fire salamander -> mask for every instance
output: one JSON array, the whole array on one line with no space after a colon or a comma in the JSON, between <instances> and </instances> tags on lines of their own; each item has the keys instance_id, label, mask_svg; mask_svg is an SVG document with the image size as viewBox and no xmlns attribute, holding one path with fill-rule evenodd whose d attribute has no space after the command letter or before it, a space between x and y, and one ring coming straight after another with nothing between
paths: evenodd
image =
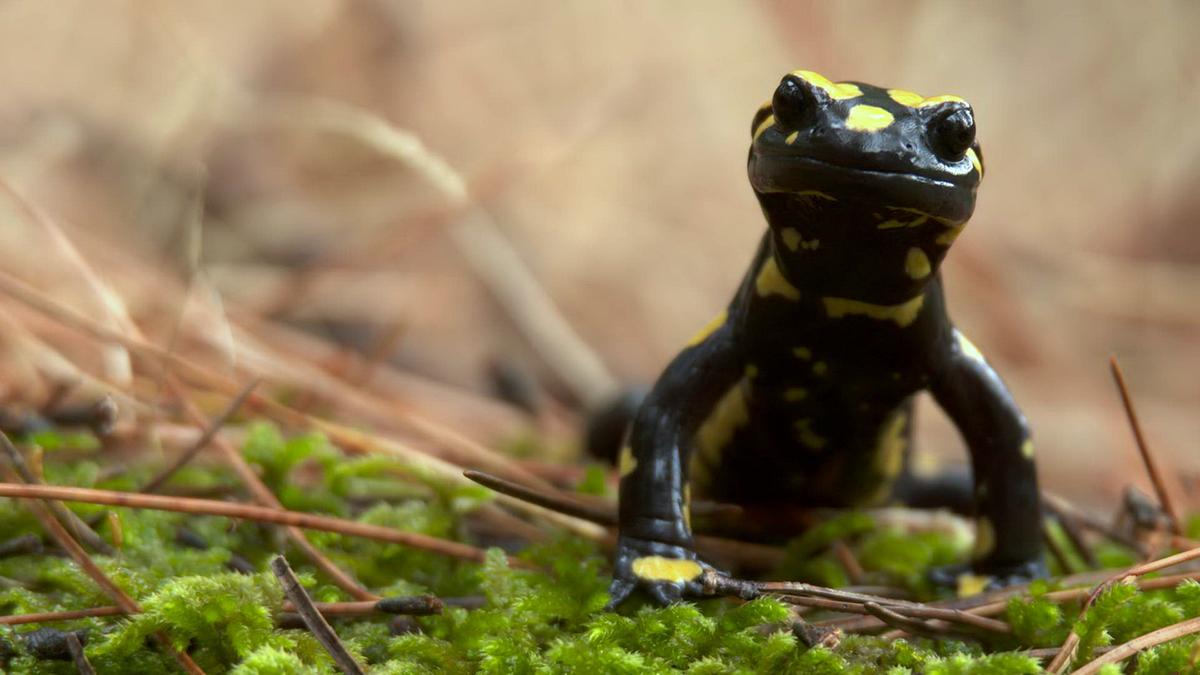
<instances>
[{"instance_id":1,"label":"fire salamander","mask_svg":"<svg viewBox=\"0 0 1200 675\"><path fill-rule=\"evenodd\" d=\"M708 565L695 556L689 513L692 496L745 505L868 506L896 499L910 448L914 394L927 389L964 436L975 478L966 493L977 519L977 543L972 563L941 571L943 584L969 570L989 577L992 586L1015 583L1044 575L1039 495L1032 444L1026 422L1006 388L975 345L949 321L939 269L941 261L971 215L984 169L971 106L955 95L930 97L853 82L836 83L808 70L789 73L753 119L748 175L769 227L733 300L678 353L638 408L620 454L619 537L611 595L614 607L640 587L661 603L704 594L699 579Z\"/></svg>"}]
</instances>

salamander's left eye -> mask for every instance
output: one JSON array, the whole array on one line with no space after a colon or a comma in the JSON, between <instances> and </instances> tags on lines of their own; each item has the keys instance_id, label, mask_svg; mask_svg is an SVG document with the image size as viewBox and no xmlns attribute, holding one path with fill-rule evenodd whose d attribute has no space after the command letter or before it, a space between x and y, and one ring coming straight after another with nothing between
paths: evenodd
<instances>
[{"instance_id":1,"label":"salamander's left eye","mask_svg":"<svg viewBox=\"0 0 1200 675\"><path fill-rule=\"evenodd\" d=\"M795 130L802 128L812 121L817 107L817 103L812 94L799 78L790 74L785 76L776 90L772 100L772 108L777 122L787 128Z\"/></svg>"},{"instance_id":2,"label":"salamander's left eye","mask_svg":"<svg viewBox=\"0 0 1200 675\"><path fill-rule=\"evenodd\" d=\"M932 146L937 153L946 159L953 160L961 160L974 141L976 129L971 108L961 105L956 105L938 114L930 120L927 131Z\"/></svg>"}]
</instances>

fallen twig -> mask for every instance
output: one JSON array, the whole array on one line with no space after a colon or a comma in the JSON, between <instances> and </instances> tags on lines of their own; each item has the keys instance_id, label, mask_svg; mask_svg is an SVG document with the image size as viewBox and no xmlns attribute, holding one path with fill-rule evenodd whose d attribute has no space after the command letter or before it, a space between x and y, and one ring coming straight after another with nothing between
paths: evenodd
<instances>
[{"instance_id":1,"label":"fallen twig","mask_svg":"<svg viewBox=\"0 0 1200 675\"><path fill-rule=\"evenodd\" d=\"M155 492L159 487L170 479L176 472L187 464L202 450L208 445L224 426L243 405L260 381L257 377L247 383L230 402L224 410L209 424L205 427L202 436L175 459L170 466L166 467L148 481L139 491L149 493Z\"/></svg>"},{"instance_id":2,"label":"fallen twig","mask_svg":"<svg viewBox=\"0 0 1200 675\"><path fill-rule=\"evenodd\" d=\"M79 675L96 675L96 671L92 666L85 655L83 647L78 638L74 633L67 633L65 640L71 656Z\"/></svg>"},{"instance_id":3,"label":"fallen twig","mask_svg":"<svg viewBox=\"0 0 1200 675\"><path fill-rule=\"evenodd\" d=\"M33 486L14 483L0 483L0 496L27 499L51 499L217 516L284 525L356 536L409 546L453 557L482 562L486 551L470 545L420 534L333 517L259 506L204 499L141 494L84 488L55 486ZM512 566L529 567L524 561L510 558Z\"/></svg>"},{"instance_id":4,"label":"fallen twig","mask_svg":"<svg viewBox=\"0 0 1200 675\"><path fill-rule=\"evenodd\" d=\"M1200 617L1196 617L1153 631L1115 647L1074 671L1072 675L1091 675L1098 672L1105 665L1112 663L1117 663L1146 649L1180 637L1200 632Z\"/></svg>"},{"instance_id":5,"label":"fallen twig","mask_svg":"<svg viewBox=\"0 0 1200 675\"><path fill-rule=\"evenodd\" d=\"M352 657L323 616L316 608L283 556L277 556L270 561L271 569L279 580L283 590L308 628L330 655L340 670L347 675L365 675L365 671Z\"/></svg>"},{"instance_id":6,"label":"fallen twig","mask_svg":"<svg viewBox=\"0 0 1200 675\"><path fill-rule=\"evenodd\" d=\"M1110 368L1115 381L1139 451L1160 503L1170 519L1174 534L1183 535L1183 521L1170 496L1160 469L1144 437L1143 431L1122 371L1115 355L1110 357Z\"/></svg>"}]
</instances>

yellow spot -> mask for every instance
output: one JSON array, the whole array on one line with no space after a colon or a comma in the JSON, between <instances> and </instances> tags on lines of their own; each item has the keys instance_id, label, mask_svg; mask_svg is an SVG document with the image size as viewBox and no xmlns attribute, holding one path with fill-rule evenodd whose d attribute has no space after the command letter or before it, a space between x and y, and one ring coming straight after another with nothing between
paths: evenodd
<instances>
[{"instance_id":1,"label":"yellow spot","mask_svg":"<svg viewBox=\"0 0 1200 675\"><path fill-rule=\"evenodd\" d=\"M924 101L924 97L919 94L910 91L898 89L889 89L888 93L891 98L898 103L911 107L917 107Z\"/></svg>"},{"instance_id":2,"label":"yellow spot","mask_svg":"<svg viewBox=\"0 0 1200 675\"><path fill-rule=\"evenodd\" d=\"M693 347L701 343L724 324L727 318L727 310L722 310L719 314L712 319L699 331L691 337L687 343L686 347Z\"/></svg>"},{"instance_id":3,"label":"yellow spot","mask_svg":"<svg viewBox=\"0 0 1200 675\"><path fill-rule=\"evenodd\" d=\"M913 247L909 249L906 257L905 266L906 275L915 280L925 279L931 272L931 266L927 256L920 248Z\"/></svg>"},{"instance_id":4,"label":"yellow spot","mask_svg":"<svg viewBox=\"0 0 1200 675\"><path fill-rule=\"evenodd\" d=\"M695 471L699 459L715 465L720 458L721 453L732 439L738 428L745 425L750 418L745 394L746 380L738 380L716 403L706 419L701 424L696 431L695 440L697 448L691 468Z\"/></svg>"},{"instance_id":5,"label":"yellow spot","mask_svg":"<svg viewBox=\"0 0 1200 675\"><path fill-rule=\"evenodd\" d=\"M879 489L865 500L865 504L882 504L892 492L895 479L900 473L903 467L904 455L907 444L905 430L908 420L908 415L902 408L892 413L882 428L876 442L873 464L873 472L882 479Z\"/></svg>"},{"instance_id":6,"label":"yellow spot","mask_svg":"<svg viewBox=\"0 0 1200 675\"><path fill-rule=\"evenodd\" d=\"M876 228L883 230L889 229L917 227L927 222L928 218L923 215L912 220L907 221L896 219L890 219L879 224Z\"/></svg>"},{"instance_id":7,"label":"yellow spot","mask_svg":"<svg viewBox=\"0 0 1200 675\"><path fill-rule=\"evenodd\" d=\"M948 102L966 102L960 97L952 95L941 95L928 98L924 98L919 94L910 91L898 89L889 89L888 93L891 98L898 103L911 107L924 107L933 106Z\"/></svg>"},{"instance_id":8,"label":"yellow spot","mask_svg":"<svg viewBox=\"0 0 1200 675\"><path fill-rule=\"evenodd\" d=\"M812 369L814 374L821 376L825 375L828 371L828 365L823 361L819 361L814 363Z\"/></svg>"},{"instance_id":9,"label":"yellow spot","mask_svg":"<svg viewBox=\"0 0 1200 675\"><path fill-rule=\"evenodd\" d=\"M839 318L849 315L863 315L870 318L883 321L894 321L899 327L905 327L913 323L919 314L924 302L923 294L902 303L894 305L880 305L851 299L831 297L824 297L823 300L827 314L831 318Z\"/></svg>"},{"instance_id":10,"label":"yellow spot","mask_svg":"<svg viewBox=\"0 0 1200 675\"><path fill-rule=\"evenodd\" d=\"M983 174L983 167L974 148L968 148L965 155L968 157L976 171L982 176Z\"/></svg>"},{"instance_id":11,"label":"yellow spot","mask_svg":"<svg viewBox=\"0 0 1200 675\"><path fill-rule=\"evenodd\" d=\"M814 432L811 427L813 421L809 418L803 418L793 422L797 437L801 443L810 448L815 449L822 449L827 443L827 439Z\"/></svg>"},{"instance_id":12,"label":"yellow spot","mask_svg":"<svg viewBox=\"0 0 1200 675\"><path fill-rule=\"evenodd\" d=\"M758 375L759 371L758 367L752 364L746 366L745 370L745 374L748 379L752 379Z\"/></svg>"},{"instance_id":13,"label":"yellow spot","mask_svg":"<svg viewBox=\"0 0 1200 675\"><path fill-rule=\"evenodd\" d=\"M775 123L775 118L773 114L763 120L755 130L753 135L752 140L757 140L758 137Z\"/></svg>"},{"instance_id":14,"label":"yellow spot","mask_svg":"<svg viewBox=\"0 0 1200 675\"><path fill-rule=\"evenodd\" d=\"M784 393L784 399L788 402L796 402L804 400L808 396L808 392L806 389L798 387L794 387L792 388L788 388Z\"/></svg>"},{"instance_id":15,"label":"yellow spot","mask_svg":"<svg viewBox=\"0 0 1200 675\"><path fill-rule=\"evenodd\" d=\"M985 358L977 347L962 332L955 329L954 332L956 340L960 350L967 358L979 362L984 362Z\"/></svg>"},{"instance_id":16,"label":"yellow spot","mask_svg":"<svg viewBox=\"0 0 1200 675\"><path fill-rule=\"evenodd\" d=\"M619 466L619 475L623 478L633 473L637 466L637 460L633 455L632 448L627 445L622 447L619 457L618 468Z\"/></svg>"},{"instance_id":17,"label":"yellow spot","mask_svg":"<svg viewBox=\"0 0 1200 675\"><path fill-rule=\"evenodd\" d=\"M762 111L770 109L773 107L773 101L769 99L762 102L757 110Z\"/></svg>"},{"instance_id":18,"label":"yellow spot","mask_svg":"<svg viewBox=\"0 0 1200 675\"><path fill-rule=\"evenodd\" d=\"M977 520L976 527L975 541L972 554L975 559L984 558L994 550L995 544L995 531L992 522L986 517L981 517Z\"/></svg>"},{"instance_id":19,"label":"yellow spot","mask_svg":"<svg viewBox=\"0 0 1200 675\"><path fill-rule=\"evenodd\" d=\"M1028 460L1032 460L1034 457L1034 446L1031 439L1026 439L1021 446L1021 454Z\"/></svg>"},{"instance_id":20,"label":"yellow spot","mask_svg":"<svg viewBox=\"0 0 1200 675\"><path fill-rule=\"evenodd\" d=\"M812 355L811 351L808 347L799 346L793 348L792 352L794 356L798 358L803 360L807 360L811 359Z\"/></svg>"},{"instance_id":21,"label":"yellow spot","mask_svg":"<svg viewBox=\"0 0 1200 675\"><path fill-rule=\"evenodd\" d=\"M823 76L812 71L802 70L792 71L792 75L800 78L812 85L823 90L834 100L843 100L862 96L862 91L857 85L846 83L834 83Z\"/></svg>"},{"instance_id":22,"label":"yellow spot","mask_svg":"<svg viewBox=\"0 0 1200 675\"><path fill-rule=\"evenodd\" d=\"M968 597L980 594L985 590L990 581L990 577L965 573L958 576L957 581L957 592L959 597Z\"/></svg>"},{"instance_id":23,"label":"yellow spot","mask_svg":"<svg viewBox=\"0 0 1200 675\"><path fill-rule=\"evenodd\" d=\"M955 95L937 95L939 96L930 97L925 99L920 103L920 107L927 107L949 102L954 102L967 103L964 99Z\"/></svg>"},{"instance_id":24,"label":"yellow spot","mask_svg":"<svg viewBox=\"0 0 1200 675\"><path fill-rule=\"evenodd\" d=\"M756 279L756 289L758 294L765 297L773 294L777 294L789 300L796 300L800 299L800 292L782 274L773 255L765 261Z\"/></svg>"},{"instance_id":25,"label":"yellow spot","mask_svg":"<svg viewBox=\"0 0 1200 675\"><path fill-rule=\"evenodd\" d=\"M690 513L691 503L691 487L690 483L685 483L683 487L683 516L686 528L688 532L692 531L691 517Z\"/></svg>"},{"instance_id":26,"label":"yellow spot","mask_svg":"<svg viewBox=\"0 0 1200 675\"><path fill-rule=\"evenodd\" d=\"M833 196L818 190L804 190L794 193L794 196L808 198L815 198L834 202L839 201Z\"/></svg>"},{"instance_id":27,"label":"yellow spot","mask_svg":"<svg viewBox=\"0 0 1200 675\"><path fill-rule=\"evenodd\" d=\"M643 580L652 581L665 581L675 583L680 583L693 580L702 574L703 568L694 560L668 558L660 556L648 556L635 559L631 565L631 570L635 576Z\"/></svg>"},{"instance_id":28,"label":"yellow spot","mask_svg":"<svg viewBox=\"0 0 1200 675\"><path fill-rule=\"evenodd\" d=\"M792 251L796 251L803 247L806 250L816 250L819 246L819 240L815 239L805 241L799 231L794 228L788 227L780 230L780 236L785 246Z\"/></svg>"},{"instance_id":29,"label":"yellow spot","mask_svg":"<svg viewBox=\"0 0 1200 675\"><path fill-rule=\"evenodd\" d=\"M961 232L965 225L965 223L950 227L943 233L936 238L935 243L945 246L950 246L954 242Z\"/></svg>"},{"instance_id":30,"label":"yellow spot","mask_svg":"<svg viewBox=\"0 0 1200 675\"><path fill-rule=\"evenodd\" d=\"M889 126L894 122L894 116L889 111L875 106L865 105L855 105L849 112L846 119L846 127L851 130L871 133L876 132Z\"/></svg>"},{"instance_id":31,"label":"yellow spot","mask_svg":"<svg viewBox=\"0 0 1200 675\"><path fill-rule=\"evenodd\" d=\"M792 145L798 137L798 131L792 131L785 139L785 143L788 145Z\"/></svg>"}]
</instances>

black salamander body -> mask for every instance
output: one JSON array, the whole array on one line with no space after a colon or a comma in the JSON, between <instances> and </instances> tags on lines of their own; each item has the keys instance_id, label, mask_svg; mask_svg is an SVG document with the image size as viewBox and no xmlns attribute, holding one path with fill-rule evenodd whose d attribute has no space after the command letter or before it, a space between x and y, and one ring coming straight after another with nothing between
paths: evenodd
<instances>
[{"instance_id":1,"label":"black salamander body","mask_svg":"<svg viewBox=\"0 0 1200 675\"><path fill-rule=\"evenodd\" d=\"M913 395L928 390L965 437L972 461L978 529L974 569L1003 585L1043 574L1039 497L1029 429L1007 390L976 347L949 321L938 267L971 214L983 169L971 107L957 96L932 97L856 83L836 83L806 70L785 76L772 98L754 117L747 173L769 225L750 268L731 302L669 365L638 410L621 456L620 533L612 592L614 605L641 586L662 603L701 592L698 579L706 566L695 557L688 509L692 496L749 505L865 506L890 500L909 453Z\"/></svg>"}]
</instances>

